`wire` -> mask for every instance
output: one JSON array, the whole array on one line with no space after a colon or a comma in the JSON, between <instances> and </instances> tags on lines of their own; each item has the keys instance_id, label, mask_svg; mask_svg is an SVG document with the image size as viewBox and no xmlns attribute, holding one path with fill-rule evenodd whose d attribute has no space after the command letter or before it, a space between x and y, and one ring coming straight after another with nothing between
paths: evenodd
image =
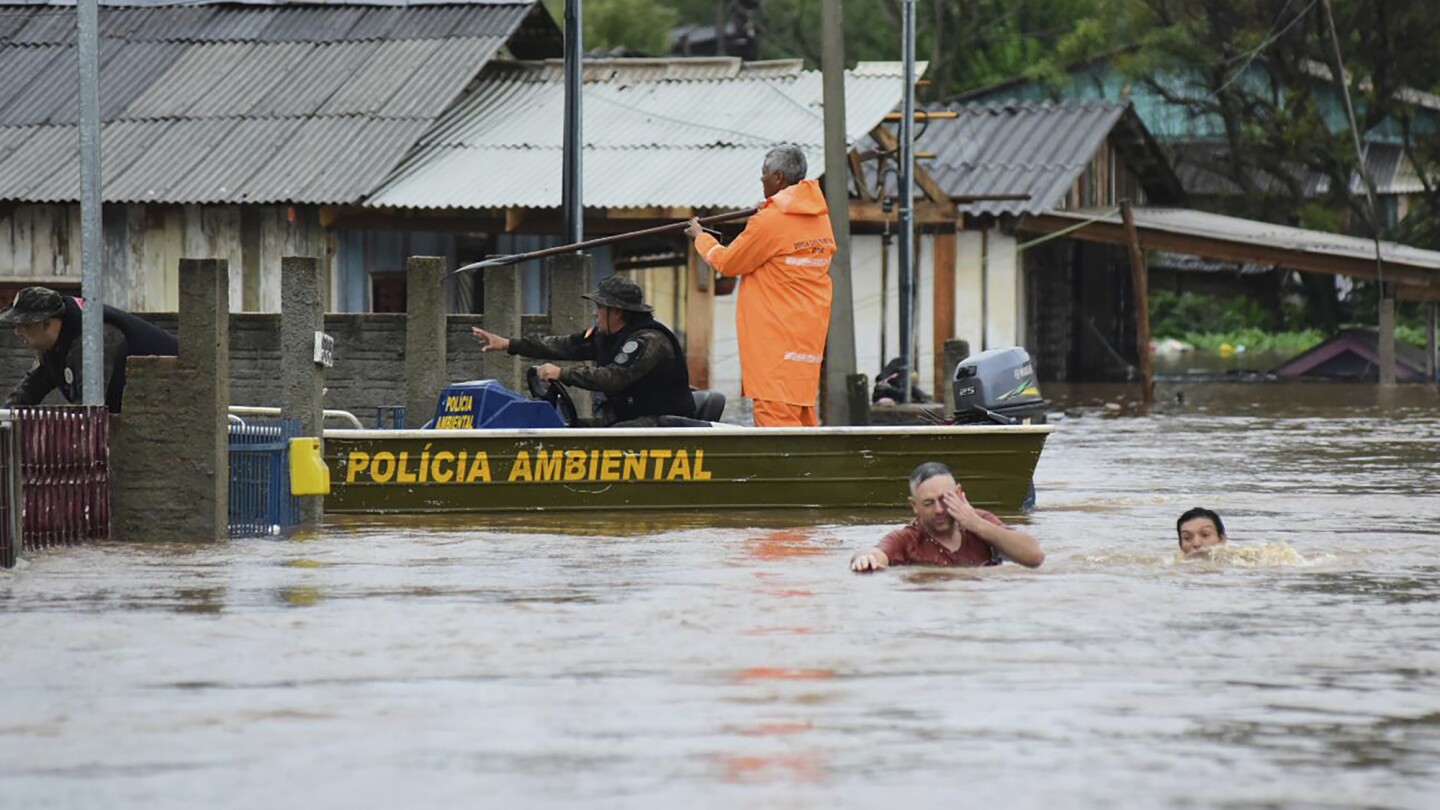
<instances>
[{"instance_id":1,"label":"wire","mask_svg":"<svg viewBox=\"0 0 1440 810\"><path fill-rule=\"evenodd\" d=\"M1018 253L1056 238L1062 237L1096 222L1107 219L1119 211L1119 207L1113 207L1107 211L1073 225L1030 241L1017 245L1015 249Z\"/></svg>"},{"instance_id":2,"label":"wire","mask_svg":"<svg viewBox=\"0 0 1440 810\"><path fill-rule=\"evenodd\" d=\"M1245 62L1219 87L1209 95L1213 98L1225 90L1246 72L1260 52L1283 36L1313 9L1320 0L1311 0L1310 4L1303 9L1287 24L1281 29L1269 36L1247 54L1239 55L1228 61L1232 62L1243 58ZM1283 14L1291 0L1287 0L1280 13ZM1279 18L1277 14L1277 23Z\"/></svg>"}]
</instances>

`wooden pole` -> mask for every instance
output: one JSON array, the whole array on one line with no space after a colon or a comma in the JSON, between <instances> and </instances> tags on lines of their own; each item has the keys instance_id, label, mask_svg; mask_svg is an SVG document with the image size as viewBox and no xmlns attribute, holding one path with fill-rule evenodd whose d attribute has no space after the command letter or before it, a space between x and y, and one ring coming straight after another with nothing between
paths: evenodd
<instances>
[{"instance_id":1,"label":"wooden pole","mask_svg":"<svg viewBox=\"0 0 1440 810\"><path fill-rule=\"evenodd\" d=\"M448 273L447 277L474 270L502 266L581 251L586 249L641 237L679 231L688 227L690 221L684 220L654 227L541 249L524 253L494 257L463 266ZM701 225L725 222L748 217L758 212L758 207L698 218Z\"/></svg>"},{"instance_id":2,"label":"wooden pole","mask_svg":"<svg viewBox=\"0 0 1440 810\"><path fill-rule=\"evenodd\" d=\"M934 281L933 293L934 309L932 320L933 375L932 388L936 401L945 401L943 390L949 387L949 380L954 366L948 366L945 349L947 342L955 337L955 308L956 288L955 277L956 247L956 235L953 229L946 232L935 234L933 263Z\"/></svg>"},{"instance_id":3,"label":"wooden pole","mask_svg":"<svg viewBox=\"0 0 1440 810\"><path fill-rule=\"evenodd\" d=\"M1440 370L1436 368L1440 361L1440 357L1437 357L1437 320L1440 320L1440 303L1431 301L1427 306L1427 357L1426 362L1427 382L1433 385L1437 383L1437 374Z\"/></svg>"},{"instance_id":4,"label":"wooden pole","mask_svg":"<svg viewBox=\"0 0 1440 810\"><path fill-rule=\"evenodd\" d=\"M1145 259L1136 227L1130 202L1124 199L1121 203L1121 211L1126 231L1131 264L1137 350L1142 388L1142 401L1144 406L1148 407L1154 404L1154 386L1150 340L1150 326L1148 312L1148 273Z\"/></svg>"},{"instance_id":5,"label":"wooden pole","mask_svg":"<svg viewBox=\"0 0 1440 810\"><path fill-rule=\"evenodd\" d=\"M1378 282L1381 297L1379 302L1378 325L1379 384L1383 386L1392 386L1396 384L1397 376L1395 341L1395 300L1386 283Z\"/></svg>"}]
</instances>

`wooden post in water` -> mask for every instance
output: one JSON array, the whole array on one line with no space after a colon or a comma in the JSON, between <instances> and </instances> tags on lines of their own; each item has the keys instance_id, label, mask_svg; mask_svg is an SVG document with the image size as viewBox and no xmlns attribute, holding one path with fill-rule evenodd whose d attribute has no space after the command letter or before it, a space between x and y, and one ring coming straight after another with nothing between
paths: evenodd
<instances>
[{"instance_id":1,"label":"wooden post in water","mask_svg":"<svg viewBox=\"0 0 1440 810\"><path fill-rule=\"evenodd\" d=\"M1437 321L1440 321L1440 302L1433 301L1428 304L1427 313L1427 342L1426 365L1427 382L1433 385L1437 383L1437 374L1440 370L1436 368L1440 361L1438 356L1437 348Z\"/></svg>"},{"instance_id":2,"label":"wooden post in water","mask_svg":"<svg viewBox=\"0 0 1440 810\"><path fill-rule=\"evenodd\" d=\"M1379 384L1383 386L1392 386L1396 384L1395 319L1395 299L1385 283L1381 282L1378 321Z\"/></svg>"},{"instance_id":3,"label":"wooden post in water","mask_svg":"<svg viewBox=\"0 0 1440 810\"><path fill-rule=\"evenodd\" d=\"M1131 263L1137 351L1142 388L1142 404L1147 407L1154 404L1154 387L1152 363L1150 348L1150 327L1148 311L1148 273L1145 258L1139 239L1130 202L1124 199L1121 203L1121 211L1126 231Z\"/></svg>"}]
</instances>

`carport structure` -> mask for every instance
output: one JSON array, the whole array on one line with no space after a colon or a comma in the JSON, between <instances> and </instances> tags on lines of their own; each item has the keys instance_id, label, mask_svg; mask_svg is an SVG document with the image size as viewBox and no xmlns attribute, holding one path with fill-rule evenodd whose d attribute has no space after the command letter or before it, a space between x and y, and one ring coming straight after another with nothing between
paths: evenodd
<instances>
[{"instance_id":1,"label":"carport structure","mask_svg":"<svg viewBox=\"0 0 1440 810\"><path fill-rule=\"evenodd\" d=\"M1051 211L1023 216L1015 224L1015 232L1036 237L1048 236L1139 248L1137 252L1149 250L1166 251L1225 261L1262 263L1302 271L1380 280L1384 284L1378 318L1382 385L1396 380L1394 300L1428 302L1426 362L1427 380L1437 379L1437 312L1440 308L1440 252L1380 241L1375 240L1256 221L1185 209L1152 207L1133 209L1133 229L1129 228L1119 208ZM1137 315L1147 312L1145 307L1137 307Z\"/></svg>"}]
</instances>

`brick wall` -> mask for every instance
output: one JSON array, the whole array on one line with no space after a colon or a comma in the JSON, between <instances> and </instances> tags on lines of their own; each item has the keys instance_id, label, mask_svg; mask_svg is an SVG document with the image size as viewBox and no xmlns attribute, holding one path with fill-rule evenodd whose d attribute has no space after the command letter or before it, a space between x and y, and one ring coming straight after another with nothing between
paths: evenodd
<instances>
[{"instance_id":1,"label":"brick wall","mask_svg":"<svg viewBox=\"0 0 1440 810\"><path fill-rule=\"evenodd\" d=\"M375 426L377 406L404 405L405 315L377 313L373 314L326 314L325 331L335 338L335 365L327 371L325 408L351 411L367 426ZM279 406L281 397L280 346L280 315L267 313L235 313L230 321L231 404ZM447 326L447 378L450 382L494 377L497 372L491 365L508 356L482 353L470 334L470 326L484 325L483 315L450 315ZM8 393L33 363L33 356L15 336L0 337L0 392ZM172 313L136 313L142 317L174 334L179 319ZM547 316L526 316L524 332L528 335L546 334ZM411 426L422 424L432 414L410 414ZM47 403L64 403L58 393L52 393ZM332 421L328 427L340 426Z\"/></svg>"}]
</instances>

